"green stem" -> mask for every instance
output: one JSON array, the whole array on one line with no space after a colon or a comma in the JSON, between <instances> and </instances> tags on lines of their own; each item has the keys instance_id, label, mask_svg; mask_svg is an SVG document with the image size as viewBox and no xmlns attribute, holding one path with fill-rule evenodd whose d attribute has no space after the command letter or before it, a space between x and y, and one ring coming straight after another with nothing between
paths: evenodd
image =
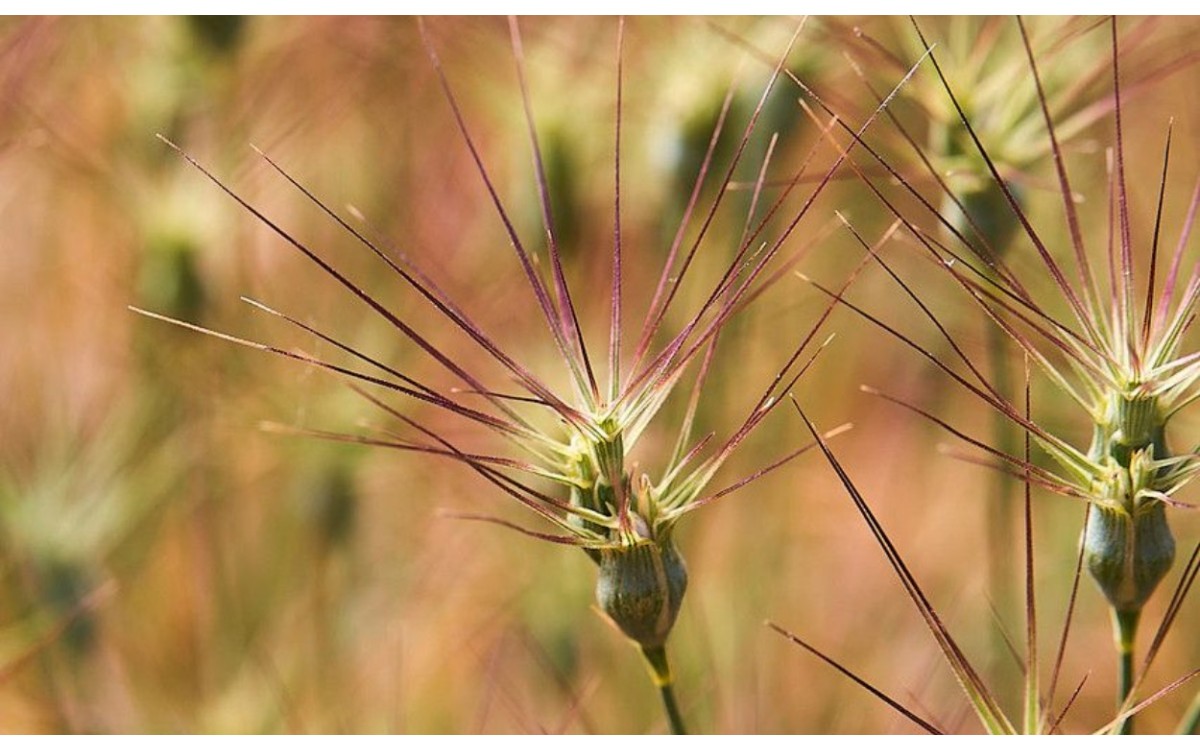
<instances>
[{"instance_id":1,"label":"green stem","mask_svg":"<svg viewBox=\"0 0 1200 750\"><path fill-rule=\"evenodd\" d=\"M987 562L988 590L999 611L1008 613L1016 600L1013 578L1013 553L1017 538L1012 500L1017 479L1009 473L997 471L989 487L986 516ZM995 389L1007 399L1014 400L1009 365L1011 354L1006 332L997 325L988 326L987 341L990 373ZM1009 455L1019 455L1018 435L1014 423L1005 414L995 413L992 428L992 444L999 450ZM1000 657L1007 652L1001 629L993 629L992 666L1007 663Z\"/></svg>"},{"instance_id":2,"label":"green stem","mask_svg":"<svg viewBox=\"0 0 1200 750\"><path fill-rule=\"evenodd\" d=\"M680 735L684 735L688 733L684 725L676 700L672 684L665 684L660 687L661 695L671 728L673 734Z\"/></svg>"},{"instance_id":3,"label":"green stem","mask_svg":"<svg viewBox=\"0 0 1200 750\"><path fill-rule=\"evenodd\" d=\"M642 646L642 652L650 671L652 679L660 691L672 734L683 735L687 733L673 690L674 679L667 660L665 646L648 647Z\"/></svg>"},{"instance_id":4,"label":"green stem","mask_svg":"<svg viewBox=\"0 0 1200 750\"><path fill-rule=\"evenodd\" d=\"M1010 572L1015 535L1012 508L1010 501L1015 480L1012 475L1004 472L996 472L991 488L991 501L989 505L989 573L992 595L1006 605L1012 591ZM1012 399L1012 387L1009 369L1009 348L1005 332L997 326L990 326L988 330L988 344L991 373L995 389L1007 399ZM993 443L997 449L1016 456L1019 449L1014 422L1005 415L997 413L993 425Z\"/></svg>"},{"instance_id":5,"label":"green stem","mask_svg":"<svg viewBox=\"0 0 1200 750\"><path fill-rule=\"evenodd\" d=\"M1177 733L1183 735L1195 735L1200 734L1200 691L1198 691L1190 706L1184 716L1179 726Z\"/></svg>"},{"instance_id":6,"label":"green stem","mask_svg":"<svg viewBox=\"0 0 1200 750\"><path fill-rule=\"evenodd\" d=\"M1135 678L1134 655L1134 646L1140 610L1129 610L1125 611L1115 611L1114 616L1116 642L1119 658L1118 690L1117 699L1118 711L1123 711L1130 696ZM1134 720L1132 716L1120 724L1118 734L1134 734Z\"/></svg>"}]
</instances>

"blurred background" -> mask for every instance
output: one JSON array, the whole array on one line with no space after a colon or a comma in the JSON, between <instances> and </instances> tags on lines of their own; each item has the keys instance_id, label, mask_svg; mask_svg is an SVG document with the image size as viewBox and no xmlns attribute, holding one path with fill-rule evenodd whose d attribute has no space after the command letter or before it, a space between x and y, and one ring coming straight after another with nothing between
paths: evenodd
<instances>
[{"instance_id":1,"label":"blurred background","mask_svg":"<svg viewBox=\"0 0 1200 750\"><path fill-rule=\"evenodd\" d=\"M241 302L251 296L417 377L451 385L436 363L154 136L169 138L278 224L499 390L512 389L498 369L250 148L259 147L323 201L414 261L525 365L567 393L566 374L447 104L414 19L195 18L4 19L0 27L0 729L12 732L648 732L666 728L637 652L593 607L594 568L583 554L444 513L485 513L528 524L527 512L453 461L282 434L263 424L349 433L395 422L325 371L136 315L130 306L346 364L339 350ZM693 516L677 532L691 582L671 644L682 707L695 732L908 732L913 725L763 625L768 619L790 629L949 730L978 731L951 672L833 473L815 451ZM819 426L855 425L833 445L951 629L1011 709L1019 705L1020 672L1000 633L1024 649L1018 542L996 545L996 518L1019 514L1020 485L996 493L997 473L945 454L965 446L933 424L859 390L860 383L887 389L990 443L994 421L984 405L901 342L843 308L822 329L837 336L794 393ZM636 334L728 91L734 94L696 217L710 207L771 73L800 19L636 18L626 23L621 161L626 305ZM617 20L578 18L521 21L530 91L567 271L593 352L604 352L612 233ZM1164 243L1175 246L1197 174L1200 110L1196 19L1120 20L1125 142L1134 240L1145 267L1169 120L1175 131L1163 218ZM987 114L993 102L1037 101L1015 20L924 19L923 28L993 152L1049 247L1066 257L1071 248L1039 110ZM545 258L536 187L508 27L503 19L428 19L428 30L472 136L519 234ZM811 152L812 162L766 226L763 242L781 236L835 158L786 78L769 95L666 330L679 330L734 255L773 134L778 134L754 220L760 221ZM1109 31L1095 19L1036 19L1030 34L1060 119L1088 243L1101 254L1107 236L1106 149L1114 143ZM907 19L808 19L784 62L852 127L859 127L923 51ZM701 400L699 430L730 434L828 304L817 290L790 272L729 325ZM894 217L844 168L811 206L784 245L804 275L836 288L864 255L834 211L875 242ZM865 136L913 187L938 204L938 189L904 137L957 157L945 96L927 62ZM1057 705L1087 676L1064 731L1093 731L1111 718L1115 676L1105 601L1085 579L1066 652ZM1067 605L1083 513L1081 502L1034 490L1042 651L1052 655ZM989 320L899 232L883 250L976 362L988 362ZM950 349L894 282L872 265L848 295L950 363ZM781 408L741 447L716 482L724 487L807 441L799 416ZM1198 667L1200 604L1188 600L1146 683L1155 689ZM1072 404L1034 375L1034 418L1084 447L1091 433ZM1146 646L1200 531L1195 513L1171 511L1180 559L1144 615ZM676 394L637 450L648 467L669 451L688 393ZM388 397L390 404L489 451L503 450L430 406ZM926 210L865 155L862 167L916 224L940 231ZM1192 685L1149 708L1138 729L1169 732L1196 693ZM1014 241L1010 262L1035 289L1050 289L1030 244ZM1194 446L1200 420L1186 412L1172 424L1175 445Z\"/></svg>"}]
</instances>

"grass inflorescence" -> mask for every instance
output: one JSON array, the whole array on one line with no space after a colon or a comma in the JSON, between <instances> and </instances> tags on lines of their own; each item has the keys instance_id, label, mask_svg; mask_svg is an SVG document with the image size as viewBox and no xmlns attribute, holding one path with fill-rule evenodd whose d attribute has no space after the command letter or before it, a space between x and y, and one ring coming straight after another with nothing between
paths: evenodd
<instances>
[{"instance_id":1,"label":"grass inflorescence","mask_svg":"<svg viewBox=\"0 0 1200 750\"><path fill-rule=\"evenodd\" d=\"M10 249L0 261L5 398L0 412L0 708L5 730L107 732L842 732L1199 732L1193 586L1200 572L1195 499L1200 264L1196 264L1195 21L1146 18L193 19L16 19L0 25L0 217Z\"/></svg>"},{"instance_id":2,"label":"grass inflorescence","mask_svg":"<svg viewBox=\"0 0 1200 750\"><path fill-rule=\"evenodd\" d=\"M945 192L941 212L864 139L853 139L930 210L950 237L950 243L918 226L855 164L854 169L911 234L913 240L979 307L991 324L1057 389L1060 399L1074 405L1093 436L1087 449L1034 421L1029 410L1019 409L998 376L989 378L907 283L880 257L878 263L919 308L969 374L959 374L950 362L857 305L846 305L919 353L1027 436L1024 457L1003 445L993 446L971 437L920 406L871 387L863 389L931 419L1000 463L995 468L1018 478L1026 487L1026 545L1032 545L1028 506L1029 490L1035 486L1087 502L1087 511L1080 557L1110 605L1119 660L1117 717L1105 727L1131 732L1135 690L1134 640L1142 609L1175 560L1175 543L1167 523L1166 508L1192 508L1174 497L1199 470L1194 452L1174 453L1167 446L1167 422L1197 398L1196 353L1187 348L1185 330L1193 319L1200 287L1200 264L1186 277L1183 265L1200 194L1194 191L1162 280L1159 249L1172 134L1168 125L1152 235L1142 243L1146 265L1139 276L1130 216L1123 133L1119 37L1115 19L1109 23L1114 145L1108 153L1108 234L1102 263L1091 260L1054 117L1026 26L1019 18L1016 23L1036 97L1033 101L1043 121L1069 233L1072 265L1058 258L1034 224L1022 193L1006 173L1012 159L1002 144L994 158L987 128L995 119L979 114L985 128L976 128L975 111L932 52L933 74L971 149L958 159L975 160L982 168L955 167L975 175L975 184L938 183ZM1027 702L1023 724L1007 720L952 641L940 643L988 731L1043 731L1056 724L1040 713L1035 652L1036 619L1030 578L1026 609L1030 662L1025 669ZM1038 295L1045 284L1022 278L1016 253L1027 246L1057 300ZM1030 460L1029 438L1058 465L1051 470ZM1147 659L1147 667L1173 620L1173 601ZM997 195L980 218L980 179ZM1188 564L1175 595L1184 596L1195 576ZM909 141L927 166L933 161L915 141ZM932 46L914 20L915 32L926 50ZM929 608L919 589L911 588L920 607ZM1096 266L1108 270L1105 283L1099 283Z\"/></svg>"}]
</instances>

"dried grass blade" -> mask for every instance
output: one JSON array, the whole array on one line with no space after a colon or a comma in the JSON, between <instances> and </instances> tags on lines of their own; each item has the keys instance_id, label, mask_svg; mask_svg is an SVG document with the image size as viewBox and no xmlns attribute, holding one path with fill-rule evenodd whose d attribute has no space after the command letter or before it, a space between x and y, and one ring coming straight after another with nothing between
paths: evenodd
<instances>
[{"instance_id":1,"label":"dried grass blade","mask_svg":"<svg viewBox=\"0 0 1200 750\"><path fill-rule=\"evenodd\" d=\"M857 508L902 584L911 600L917 608L985 728L992 734L1013 734L1014 729L999 707L994 697L970 664L944 625L884 529L863 497L815 427L793 398L794 406Z\"/></svg>"},{"instance_id":2,"label":"dried grass blade","mask_svg":"<svg viewBox=\"0 0 1200 750\"><path fill-rule=\"evenodd\" d=\"M930 734L935 735L942 735L942 731L917 715L912 711L845 667L840 663L780 626L768 620L767 626L793 643L804 649L854 682L890 707L898 713Z\"/></svg>"},{"instance_id":3,"label":"dried grass blade","mask_svg":"<svg viewBox=\"0 0 1200 750\"><path fill-rule=\"evenodd\" d=\"M1151 337L1151 326L1154 309L1156 276L1158 257L1158 251L1165 195L1167 182L1172 133L1174 121L1169 122L1164 150L1163 163L1156 208L1154 229L1152 237L1150 261L1148 267L1147 289L1142 330L1142 351L1148 351Z\"/></svg>"}]
</instances>

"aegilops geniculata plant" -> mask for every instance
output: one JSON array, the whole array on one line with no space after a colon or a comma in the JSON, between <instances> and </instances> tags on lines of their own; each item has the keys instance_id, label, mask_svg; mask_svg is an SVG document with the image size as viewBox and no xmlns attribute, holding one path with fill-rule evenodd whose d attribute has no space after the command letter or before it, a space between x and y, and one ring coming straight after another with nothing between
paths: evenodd
<instances>
[{"instance_id":1,"label":"aegilops geniculata plant","mask_svg":"<svg viewBox=\"0 0 1200 750\"><path fill-rule=\"evenodd\" d=\"M680 293L703 243L714 244L715 222L763 107L788 57L784 51L717 182L710 207L699 211L700 190L716 167L713 155L733 99L733 87L727 93L681 223L668 250L640 329L627 330L623 279L628 272L621 220L622 22L618 27L614 217L610 283L598 288L609 295L607 356L603 373L585 341L577 294L567 283L524 66L524 52L517 22L508 24L540 198L545 253L523 242L511 222L424 24L420 32L455 121L570 383L570 394L559 393L491 335L407 255L394 253L329 208L264 154L266 161L433 308L441 325L464 336L519 386L521 394L502 393L446 351L186 155L187 159L267 227L398 330L451 377L447 384L421 381L287 314L255 301L250 304L295 325L371 369L366 370L180 323L226 340L317 366L356 381L363 395L406 427L404 435L387 429L374 436L301 430L307 434L448 458L466 466L539 517L547 529L523 527L501 518L475 516L550 542L582 548L598 567L596 596L601 609L642 652L662 696L673 731L684 731L665 648L688 584L687 568L673 538L676 525L686 514L739 489L811 448L803 446L718 491L708 489L724 463L790 390L824 345L815 338L833 304L804 332L737 428L723 442L692 434L702 389L718 342L729 321L789 271L811 245L811 240L788 246L795 229L843 162L841 155L823 171L798 207L786 207L822 145L820 140L784 182L776 197L758 212L772 149L759 170L745 226L731 256L721 260L724 270L676 330L667 329L669 311L684 299ZM462 448L435 425L418 421L361 386L381 387L487 429L516 452L511 455ZM682 421L666 428L678 434L670 457L657 471L643 471L631 453L686 374L694 372L694 383ZM858 128L860 135L877 118L887 101ZM763 236L773 221L784 225L771 239Z\"/></svg>"},{"instance_id":2,"label":"aegilops geniculata plant","mask_svg":"<svg viewBox=\"0 0 1200 750\"><path fill-rule=\"evenodd\" d=\"M1200 301L1200 263L1187 272L1183 265L1200 199L1200 182L1194 192L1164 277L1160 279L1159 256L1164 196L1171 141L1168 129L1153 235L1135 243L1128 209L1118 41L1115 19L1110 25L1115 143L1109 162L1109 222L1106 284L1099 280L1089 253L1057 130L1026 28L1017 21L1054 162L1072 250L1074 269L1055 257L1013 191L934 53L930 58L949 102L1017 228L1020 245L1030 244L1057 300L1039 299L1039 278L1018 274L1012 254L983 256L984 268L972 243L960 231L953 232L967 251L957 251L906 218L854 162L850 164L936 263L1087 418L1093 437L1086 451L1035 422L984 376L925 305L920 307L970 372L968 377L884 322L851 305L920 353L1033 438L1059 465L1055 472L969 438L1028 482L1086 501L1089 510L1081 544L1085 563L1111 607L1119 657L1119 707L1128 713L1134 686L1134 637L1144 604L1172 566L1176 547L1166 517L1166 506L1190 507L1174 497L1200 470L1195 451L1179 453L1168 447L1167 425L1176 414L1200 397L1200 353L1187 346L1186 333ZM920 298L881 258L877 260L915 302ZM864 146L914 195L916 189L868 146ZM1142 275L1137 272L1135 256L1140 246L1149 260ZM947 427L946 423L921 409L887 396ZM937 217L944 226L952 226L945 216Z\"/></svg>"}]
</instances>

